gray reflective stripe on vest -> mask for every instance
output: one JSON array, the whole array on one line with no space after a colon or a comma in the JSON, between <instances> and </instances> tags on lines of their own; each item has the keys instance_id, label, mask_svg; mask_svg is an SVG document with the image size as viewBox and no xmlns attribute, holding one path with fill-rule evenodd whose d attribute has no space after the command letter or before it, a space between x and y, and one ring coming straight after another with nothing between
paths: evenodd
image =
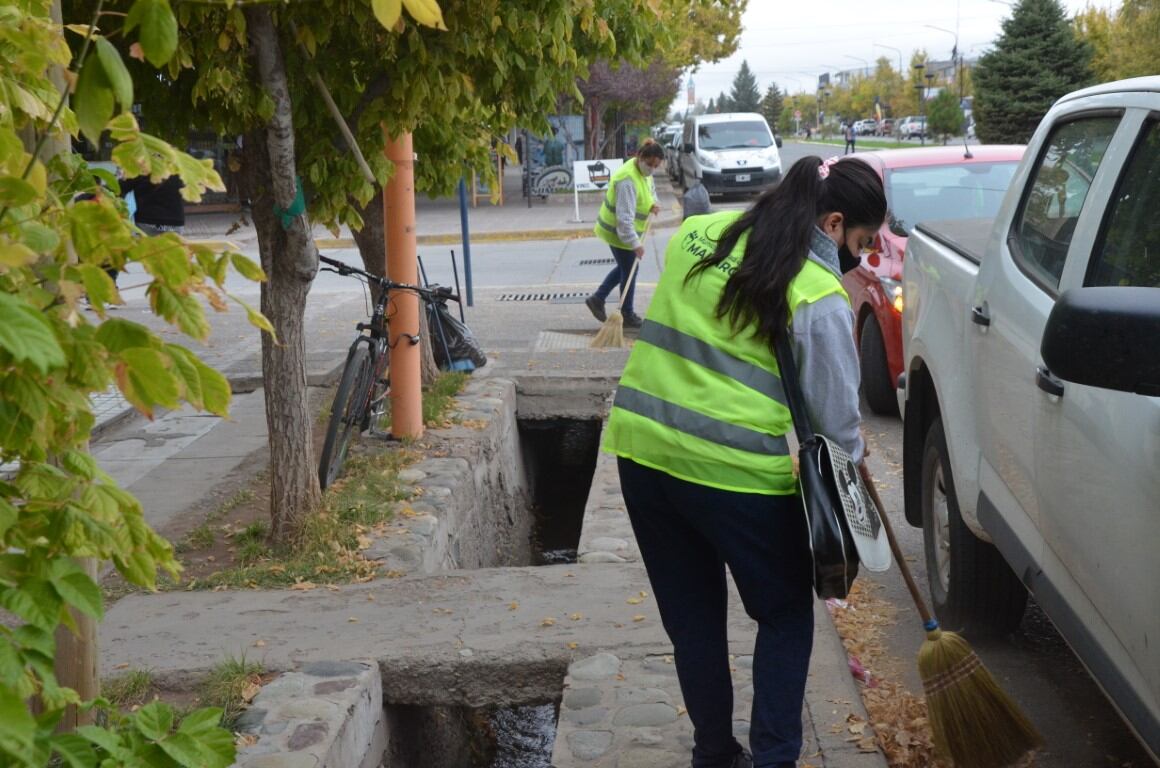
<instances>
[{"instance_id":1,"label":"gray reflective stripe on vest","mask_svg":"<svg viewBox=\"0 0 1160 768\"><path fill-rule=\"evenodd\" d=\"M734 357L700 339L654 321L646 320L639 334L639 339L704 367L722 374L774 400L785 407L786 403L782 381L777 375Z\"/></svg>"},{"instance_id":2,"label":"gray reflective stripe on vest","mask_svg":"<svg viewBox=\"0 0 1160 768\"><path fill-rule=\"evenodd\" d=\"M614 235L619 239L619 235L615 223L610 224L603 219L598 217L597 224L604 229Z\"/></svg>"},{"instance_id":3,"label":"gray reflective stripe on vest","mask_svg":"<svg viewBox=\"0 0 1160 768\"><path fill-rule=\"evenodd\" d=\"M611 205L606 196L603 202L606 209L611 212L615 219L616 216L616 210L615 206ZM649 213L642 214L637 211L634 215L636 220L641 221L647 220Z\"/></svg>"},{"instance_id":4,"label":"gray reflective stripe on vest","mask_svg":"<svg viewBox=\"0 0 1160 768\"><path fill-rule=\"evenodd\" d=\"M650 419L671 428L699 438L731 448L766 455L788 455L788 445L784 436L776 436L721 421L646 393L622 385L618 388L614 401L614 406Z\"/></svg>"}]
</instances>

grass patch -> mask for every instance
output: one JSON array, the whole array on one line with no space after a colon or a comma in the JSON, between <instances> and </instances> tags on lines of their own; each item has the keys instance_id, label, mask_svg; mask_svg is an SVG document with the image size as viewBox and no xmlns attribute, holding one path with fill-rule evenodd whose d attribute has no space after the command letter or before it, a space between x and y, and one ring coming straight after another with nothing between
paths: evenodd
<instances>
[{"instance_id":1,"label":"grass patch","mask_svg":"<svg viewBox=\"0 0 1160 768\"><path fill-rule=\"evenodd\" d=\"M464 387L468 378L468 374L463 372L447 372L441 374L430 386L424 389L422 407L422 415L424 423L428 425L438 425L447 420L447 416L454 406L454 398Z\"/></svg>"},{"instance_id":2,"label":"grass patch","mask_svg":"<svg viewBox=\"0 0 1160 768\"><path fill-rule=\"evenodd\" d=\"M141 705L147 702L153 691L153 676L148 670L132 670L123 674L101 681L101 693L114 706L119 709L127 709L135 705Z\"/></svg>"},{"instance_id":3,"label":"grass patch","mask_svg":"<svg viewBox=\"0 0 1160 768\"><path fill-rule=\"evenodd\" d=\"M201 686L200 706L223 708L222 724L227 728L231 727L238 717L246 708L261 686L264 669L260 663L248 661L243 655L240 659L231 658L216 665Z\"/></svg>"}]
</instances>

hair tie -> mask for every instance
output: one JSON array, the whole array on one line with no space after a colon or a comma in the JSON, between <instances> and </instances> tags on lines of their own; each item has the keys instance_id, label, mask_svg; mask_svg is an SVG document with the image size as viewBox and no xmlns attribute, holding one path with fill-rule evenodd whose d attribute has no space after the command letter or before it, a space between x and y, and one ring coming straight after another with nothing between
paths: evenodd
<instances>
[{"instance_id":1,"label":"hair tie","mask_svg":"<svg viewBox=\"0 0 1160 768\"><path fill-rule=\"evenodd\" d=\"M830 168L834 165L841 159L840 156L833 156L823 161L822 161L818 168L818 178L823 180L827 179L830 173Z\"/></svg>"}]
</instances>

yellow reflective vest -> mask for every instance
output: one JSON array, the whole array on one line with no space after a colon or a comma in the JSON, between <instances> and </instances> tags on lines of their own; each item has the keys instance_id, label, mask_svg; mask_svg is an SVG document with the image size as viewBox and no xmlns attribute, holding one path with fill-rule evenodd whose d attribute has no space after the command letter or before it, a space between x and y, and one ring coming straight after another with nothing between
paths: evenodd
<instances>
[{"instance_id":1,"label":"yellow reflective vest","mask_svg":"<svg viewBox=\"0 0 1160 768\"><path fill-rule=\"evenodd\" d=\"M594 232L601 240L617 248L632 250L632 246L622 241L617 233L616 198L616 185L625 178L631 178L636 191L636 207L634 225L638 238L643 236L651 209L655 202L655 192L651 177L647 177L641 173L634 159L629 159L612 174L604 201L599 210Z\"/></svg>"},{"instance_id":2,"label":"yellow reflective vest","mask_svg":"<svg viewBox=\"0 0 1160 768\"><path fill-rule=\"evenodd\" d=\"M685 277L698 260L714 251L721 232L741 214L729 211L687 219L670 242L666 255L666 266L648 309L646 319L619 382L603 442L603 449L687 481L730 491L774 495L795 494L796 486L786 435L793 428L776 361L767 341L756 337L751 328L735 333L727 318L717 319L716 307L726 282L743 258L747 237L743 236L727 259L686 283ZM808 258L788 289L791 316L801 302L814 302L836 292L849 300L836 275Z\"/></svg>"}]
</instances>

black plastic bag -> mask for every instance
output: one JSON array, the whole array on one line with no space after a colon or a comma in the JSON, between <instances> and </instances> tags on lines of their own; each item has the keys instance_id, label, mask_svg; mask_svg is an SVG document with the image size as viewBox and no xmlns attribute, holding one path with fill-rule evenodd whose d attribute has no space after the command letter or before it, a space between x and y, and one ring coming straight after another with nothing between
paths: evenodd
<instances>
[{"instance_id":1,"label":"black plastic bag","mask_svg":"<svg viewBox=\"0 0 1160 768\"><path fill-rule=\"evenodd\" d=\"M446 298L439 296L426 303L434 358L436 363L441 370L471 371L486 364L487 358L470 329L450 312ZM438 286L431 287L438 291Z\"/></svg>"}]
</instances>

